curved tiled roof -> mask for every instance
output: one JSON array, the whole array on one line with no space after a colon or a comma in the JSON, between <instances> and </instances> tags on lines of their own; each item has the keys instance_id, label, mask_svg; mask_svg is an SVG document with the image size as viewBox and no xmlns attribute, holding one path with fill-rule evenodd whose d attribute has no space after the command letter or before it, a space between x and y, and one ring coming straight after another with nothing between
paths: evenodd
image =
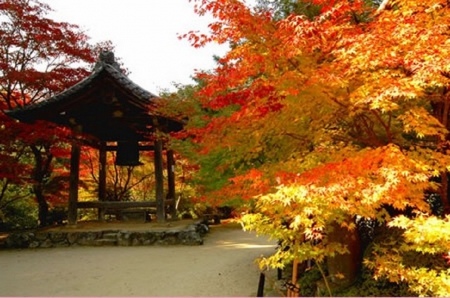
<instances>
[{"instance_id":1,"label":"curved tiled roof","mask_svg":"<svg viewBox=\"0 0 450 298\"><path fill-rule=\"evenodd\" d=\"M65 126L72 127L76 123L83 126L83 131L105 141L139 137L143 137L152 131L151 127L157 124L163 131L177 131L183 128L179 121L152 114L149 107L157 96L145 90L133 82L121 71L119 66L115 61L112 53L107 52L100 55L100 59L96 64L92 73L83 80L64 91L48 99L30 105L4 112L8 115L25 122L33 122L37 120L47 120Z\"/></svg>"},{"instance_id":2,"label":"curved tiled roof","mask_svg":"<svg viewBox=\"0 0 450 298\"><path fill-rule=\"evenodd\" d=\"M146 105L150 103L153 98L157 98L157 96L142 88L129 79L126 75L122 73L116 62L110 63L104 60L99 60L96 65L91 75L64 91L48 99L44 100L19 108L13 110L9 110L4 113L20 120L25 120L29 117L36 111L43 109L50 108L56 104L72 100L76 96L80 94L96 81L101 76L106 75L113 79L115 83L119 85L123 89L132 95L137 104Z\"/></svg>"}]
</instances>

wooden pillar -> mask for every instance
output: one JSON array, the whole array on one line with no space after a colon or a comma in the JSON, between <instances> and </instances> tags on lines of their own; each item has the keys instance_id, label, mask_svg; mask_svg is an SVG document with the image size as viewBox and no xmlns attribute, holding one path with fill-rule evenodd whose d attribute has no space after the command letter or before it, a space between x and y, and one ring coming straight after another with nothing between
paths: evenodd
<instances>
[{"instance_id":1,"label":"wooden pillar","mask_svg":"<svg viewBox=\"0 0 450 298\"><path fill-rule=\"evenodd\" d=\"M77 225L77 215L78 217L77 208L78 196L79 174L80 153L81 149L80 146L75 140L72 144L70 166L70 174L69 191L68 214L68 225Z\"/></svg>"},{"instance_id":2,"label":"wooden pillar","mask_svg":"<svg viewBox=\"0 0 450 298\"><path fill-rule=\"evenodd\" d=\"M106 167L107 157L106 144L102 141L100 146L99 153L99 174L98 197L99 201L105 201L106 199ZM98 211L98 219L103 221L104 219L105 221L105 209L103 208L99 208Z\"/></svg>"},{"instance_id":3,"label":"wooden pillar","mask_svg":"<svg viewBox=\"0 0 450 298\"><path fill-rule=\"evenodd\" d=\"M171 214L171 218L174 219L176 218L176 212L175 195L176 197L175 188L175 169L174 152L171 150L167 150L167 161L168 183L168 196L167 194L168 199L174 200L173 201L173 202L170 209Z\"/></svg>"},{"instance_id":4,"label":"wooden pillar","mask_svg":"<svg viewBox=\"0 0 450 298\"><path fill-rule=\"evenodd\" d=\"M161 223L165 222L165 207L164 188L163 165L163 146L161 140L156 140L154 144L154 159L155 181L156 202L157 208L157 222Z\"/></svg>"}]
</instances>

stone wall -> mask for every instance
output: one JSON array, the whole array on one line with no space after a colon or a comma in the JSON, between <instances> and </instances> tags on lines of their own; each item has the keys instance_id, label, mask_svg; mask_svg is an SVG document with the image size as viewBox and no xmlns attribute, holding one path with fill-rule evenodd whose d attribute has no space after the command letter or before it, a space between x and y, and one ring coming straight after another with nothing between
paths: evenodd
<instances>
[{"instance_id":1,"label":"stone wall","mask_svg":"<svg viewBox=\"0 0 450 298\"><path fill-rule=\"evenodd\" d=\"M42 231L36 230L32 231L11 233L0 246L2 248L46 248L57 247L80 246L134 246L157 245L199 245L203 244L203 236L208 230L207 226L200 222L189 225L184 228L176 229L152 231L143 231L109 230L95 231Z\"/></svg>"}]
</instances>

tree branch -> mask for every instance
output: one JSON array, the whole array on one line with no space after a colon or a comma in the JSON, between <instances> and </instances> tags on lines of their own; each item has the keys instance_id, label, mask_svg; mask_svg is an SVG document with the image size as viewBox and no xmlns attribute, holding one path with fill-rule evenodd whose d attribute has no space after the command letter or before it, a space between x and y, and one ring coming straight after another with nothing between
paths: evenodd
<instances>
[{"instance_id":1,"label":"tree branch","mask_svg":"<svg viewBox=\"0 0 450 298\"><path fill-rule=\"evenodd\" d=\"M376 14L378 14L382 12L384 10L385 10L387 5L389 4L390 0L383 0L380 5L376 11Z\"/></svg>"}]
</instances>

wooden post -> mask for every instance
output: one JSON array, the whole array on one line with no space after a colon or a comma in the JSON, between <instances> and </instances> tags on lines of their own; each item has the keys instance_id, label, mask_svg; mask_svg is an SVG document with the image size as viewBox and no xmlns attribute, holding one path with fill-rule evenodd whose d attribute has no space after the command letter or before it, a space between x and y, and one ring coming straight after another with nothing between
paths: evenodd
<instances>
[{"instance_id":1,"label":"wooden post","mask_svg":"<svg viewBox=\"0 0 450 298\"><path fill-rule=\"evenodd\" d=\"M262 272L261 271L258 285L257 294L256 298L257 297L264 297L264 293L265 279L265 274Z\"/></svg>"},{"instance_id":2,"label":"wooden post","mask_svg":"<svg viewBox=\"0 0 450 298\"><path fill-rule=\"evenodd\" d=\"M163 165L163 154L162 156L163 148L162 141L157 139L154 143L154 159L155 181L156 202L157 208L157 222L161 223L165 222L165 207L164 188Z\"/></svg>"},{"instance_id":3,"label":"wooden post","mask_svg":"<svg viewBox=\"0 0 450 298\"><path fill-rule=\"evenodd\" d=\"M105 201L106 199L106 167L107 155L106 146L105 142L101 142L99 152L99 176L98 195L99 201ZM105 209L103 208L99 208L98 211L98 219L102 221L106 220L105 219Z\"/></svg>"},{"instance_id":4,"label":"wooden post","mask_svg":"<svg viewBox=\"0 0 450 298\"><path fill-rule=\"evenodd\" d=\"M175 169L174 152L171 150L167 150L167 161L168 183L168 196L167 194L168 199L174 200L173 201L170 211L171 211L171 218L174 219L176 218L176 208L175 195L176 197L175 188Z\"/></svg>"},{"instance_id":5,"label":"wooden post","mask_svg":"<svg viewBox=\"0 0 450 298\"><path fill-rule=\"evenodd\" d=\"M299 285L297 282L298 278L298 268L299 262L297 258L295 258L293 262L293 267L291 283L294 287L291 291L291 289L288 289L287 294L288 297L299 297L299 293L298 289Z\"/></svg>"},{"instance_id":6,"label":"wooden post","mask_svg":"<svg viewBox=\"0 0 450 298\"><path fill-rule=\"evenodd\" d=\"M69 191L68 214L68 225L77 225L77 215L78 217L77 209L78 195L79 175L79 171L80 153L81 149L79 144L75 141L72 142L71 156L70 165L70 174Z\"/></svg>"},{"instance_id":7,"label":"wooden post","mask_svg":"<svg viewBox=\"0 0 450 298\"><path fill-rule=\"evenodd\" d=\"M298 268L300 263L298 259L299 258L294 258L293 263L292 273L291 284L291 288L288 287L287 293L287 297L299 297L300 291L299 292L300 286L297 281L298 281ZM300 241L296 240L293 241L292 246L294 247L294 251L298 251L298 244L296 243L300 243L304 242L304 236L303 234Z\"/></svg>"}]
</instances>

